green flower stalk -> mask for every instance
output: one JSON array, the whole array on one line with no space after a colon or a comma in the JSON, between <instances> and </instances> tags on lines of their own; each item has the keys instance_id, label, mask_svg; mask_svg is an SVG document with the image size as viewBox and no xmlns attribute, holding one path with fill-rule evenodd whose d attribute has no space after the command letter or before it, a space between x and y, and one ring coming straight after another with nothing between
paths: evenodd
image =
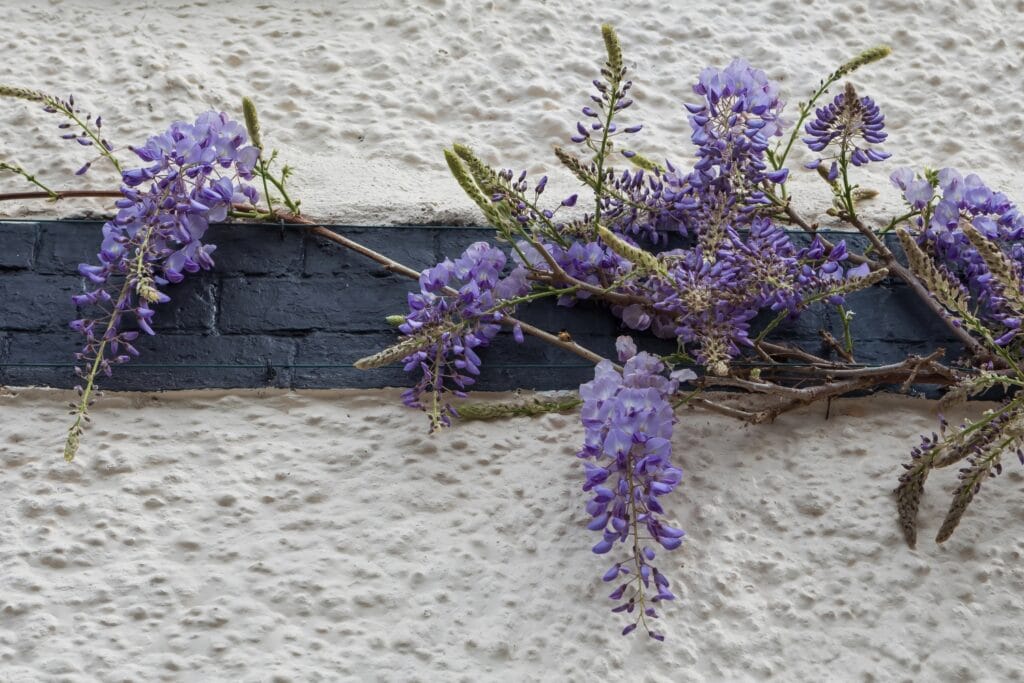
<instances>
[{"instance_id":1,"label":"green flower stalk","mask_svg":"<svg viewBox=\"0 0 1024 683\"><path fill-rule=\"evenodd\" d=\"M41 182L36 177L21 166L15 163L6 162L0 161L0 171L8 171L24 177L27 181L38 187L43 191L47 193L52 201L56 201L60 198L59 194Z\"/></svg>"},{"instance_id":2,"label":"green flower stalk","mask_svg":"<svg viewBox=\"0 0 1024 683\"><path fill-rule=\"evenodd\" d=\"M82 115L81 111L76 107L74 97L70 96L65 100L34 90L0 84L0 97L12 98L41 104L47 113L58 113L69 119L69 123L60 124L59 128L64 132L61 137L68 140L74 140L83 147L94 147L102 157L107 159L120 175L123 167L113 153L115 148L102 135L102 116ZM91 167L91 160L77 171L76 175L84 174ZM79 132L74 132L76 127Z\"/></svg>"},{"instance_id":3,"label":"green flower stalk","mask_svg":"<svg viewBox=\"0 0 1024 683\"><path fill-rule=\"evenodd\" d=\"M497 402L466 402L458 404L456 408L459 418L463 420L490 420L521 416L534 416L556 412L567 412L578 407L583 401L576 395L562 397L556 397L548 399L539 397L515 401Z\"/></svg>"}]
</instances>

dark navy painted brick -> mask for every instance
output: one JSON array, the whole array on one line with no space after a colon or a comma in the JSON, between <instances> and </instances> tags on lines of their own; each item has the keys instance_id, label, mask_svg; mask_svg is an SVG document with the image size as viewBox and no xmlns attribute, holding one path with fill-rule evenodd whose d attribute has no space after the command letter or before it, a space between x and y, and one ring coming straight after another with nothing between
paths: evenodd
<instances>
[{"instance_id":1,"label":"dark navy painted brick","mask_svg":"<svg viewBox=\"0 0 1024 683\"><path fill-rule=\"evenodd\" d=\"M180 283L164 285L161 289L172 300L155 308L157 313L151 322L151 327L159 333L174 332L212 333L216 331L215 324L219 283L217 277L209 273L197 273ZM135 317L130 313L122 318L121 329L128 330L138 330ZM93 315L98 313L96 309L82 308L82 314Z\"/></svg>"},{"instance_id":2,"label":"dark navy painted brick","mask_svg":"<svg viewBox=\"0 0 1024 683\"><path fill-rule=\"evenodd\" d=\"M44 332L28 331L10 333L10 341L8 362L15 363L29 363L33 362L50 363L74 363L73 354L81 345L82 336L69 329L57 331Z\"/></svg>"},{"instance_id":3,"label":"dark navy painted brick","mask_svg":"<svg viewBox=\"0 0 1024 683\"><path fill-rule=\"evenodd\" d=\"M573 335L587 334L616 336L622 333L622 323L610 313L607 306L600 303L580 302L571 307L557 306L553 298L549 300L540 300L521 307L517 312L517 317L526 322L553 333L564 330Z\"/></svg>"},{"instance_id":4,"label":"dark navy painted brick","mask_svg":"<svg viewBox=\"0 0 1024 683\"><path fill-rule=\"evenodd\" d=\"M214 271L191 274L184 283L165 287L173 302L158 307L155 323L160 335L140 338L141 359L120 369L102 385L111 389L158 389L261 386L334 387L408 386L416 379L395 366L364 372L343 366L394 343L400 336L383 321L386 315L406 312L406 294L417 284L341 247L290 226L211 226L208 240L219 245ZM43 222L35 224L0 224L0 366L0 383L70 386L76 383L71 367L19 367L24 363L69 365L81 339L65 327L76 312L68 297L84 289L77 263L95 260L102 223ZM849 296L857 361L869 363L894 362L909 353L925 354L942 345L955 357L959 350L946 330L903 284L891 284ZM477 386L482 389L537 388L572 388L592 377L592 368L577 356L529 337L517 345L506 328L481 355L485 364ZM473 242L494 238L492 230L460 227L410 228L341 228L337 230L420 271L446 256L455 257ZM543 300L520 308L521 319L553 333L566 330L578 343L613 358L615 337L628 331L599 304L583 303L568 309ZM834 306L820 305L778 328L776 338L823 354L818 330L827 329L838 337L842 330ZM638 335L639 347L661 353L674 351L674 342ZM830 233L829 239L863 243L860 235ZM231 367L149 367L153 365L227 365ZM794 233L794 242L805 245L811 237ZM752 324L755 331L773 316L763 316Z\"/></svg>"},{"instance_id":5,"label":"dark navy painted brick","mask_svg":"<svg viewBox=\"0 0 1024 683\"><path fill-rule=\"evenodd\" d=\"M13 333L9 332L0 332L0 364L7 362L9 355L11 342L12 342Z\"/></svg>"},{"instance_id":6,"label":"dark navy painted brick","mask_svg":"<svg viewBox=\"0 0 1024 683\"><path fill-rule=\"evenodd\" d=\"M415 270L420 271L435 264L434 231L408 228L359 228L337 227L335 231L367 247L385 255ZM383 271L382 266L338 244L317 236L307 235L305 245L305 273L312 276L360 273ZM407 280L411 287L415 284Z\"/></svg>"},{"instance_id":7,"label":"dark navy painted brick","mask_svg":"<svg viewBox=\"0 0 1024 683\"><path fill-rule=\"evenodd\" d=\"M166 286L162 289L172 300L158 307L153 326L155 330L214 332L219 284L217 276L211 273L194 274L181 283Z\"/></svg>"},{"instance_id":8,"label":"dark navy painted brick","mask_svg":"<svg viewBox=\"0 0 1024 683\"><path fill-rule=\"evenodd\" d=\"M944 323L933 314L909 287L901 283L890 286L880 286L854 293L848 297L849 307L856 312L853 322L853 328L857 337L894 341L927 340L945 343L952 338Z\"/></svg>"},{"instance_id":9,"label":"dark navy painted brick","mask_svg":"<svg viewBox=\"0 0 1024 683\"><path fill-rule=\"evenodd\" d=\"M162 334L151 337L143 335L134 343L141 354L135 361L115 369L113 377L101 379L100 386L110 389L178 389L211 387L290 386L291 380L287 370L268 370L266 366L288 366L294 361L295 339L260 335L188 335ZM80 345L80 337L70 331L64 333L15 333L11 342L9 357L5 362L16 366L33 363L44 364L73 363L73 355ZM72 367L47 368L12 367L8 366L9 384L20 378L41 377L41 381L26 382L65 387L75 386L77 380ZM198 364L208 367L172 367ZM241 367L246 365L260 366L255 368Z\"/></svg>"},{"instance_id":10,"label":"dark navy painted brick","mask_svg":"<svg viewBox=\"0 0 1024 683\"><path fill-rule=\"evenodd\" d=\"M68 322L76 316L76 309L69 298L82 290L82 281L81 277L43 275L26 271L0 273L0 330L14 331L59 329L66 328Z\"/></svg>"},{"instance_id":11,"label":"dark navy painted brick","mask_svg":"<svg viewBox=\"0 0 1024 683\"><path fill-rule=\"evenodd\" d=\"M327 388L340 386L358 388L392 386L406 386L410 383L401 368L390 367L367 370L361 370L349 367L309 368L302 365L350 365L359 359L377 352L394 343L399 337L394 331L384 331L376 333L358 334L331 332L315 332L297 341L296 368L291 372L296 386L319 388Z\"/></svg>"},{"instance_id":12,"label":"dark navy painted brick","mask_svg":"<svg viewBox=\"0 0 1024 683\"><path fill-rule=\"evenodd\" d=\"M102 223L49 221L40 223L39 230L39 246L36 261L36 270L41 273L68 274L77 274L79 264L86 262L92 263L97 262L97 255L102 239Z\"/></svg>"},{"instance_id":13,"label":"dark navy painted brick","mask_svg":"<svg viewBox=\"0 0 1024 683\"><path fill-rule=\"evenodd\" d=\"M218 247L213 256L216 264L215 269L218 273L232 275L236 274L251 275L292 275L297 276L302 275L304 245L306 238L303 232L293 226L282 227L275 225L253 224L212 225L205 239Z\"/></svg>"},{"instance_id":14,"label":"dark navy painted brick","mask_svg":"<svg viewBox=\"0 0 1024 683\"><path fill-rule=\"evenodd\" d=\"M479 241L484 241L495 243L495 230L487 228L443 227L437 229L435 241L436 248L435 257L435 262L441 262L445 257L454 259L462 253L470 245Z\"/></svg>"},{"instance_id":15,"label":"dark navy painted brick","mask_svg":"<svg viewBox=\"0 0 1024 683\"><path fill-rule=\"evenodd\" d=\"M28 269L32 267L38 227L35 223L9 223L0 225L0 270L9 270Z\"/></svg>"},{"instance_id":16,"label":"dark navy painted brick","mask_svg":"<svg viewBox=\"0 0 1024 683\"><path fill-rule=\"evenodd\" d=\"M385 316L394 313L405 313L405 291L397 288L396 284L406 285L409 280L395 280L396 276L384 272L384 277L287 279L267 278L234 278L223 281L218 328L225 333L271 332L282 333L322 330L343 330L348 331L381 330L386 328Z\"/></svg>"}]
</instances>

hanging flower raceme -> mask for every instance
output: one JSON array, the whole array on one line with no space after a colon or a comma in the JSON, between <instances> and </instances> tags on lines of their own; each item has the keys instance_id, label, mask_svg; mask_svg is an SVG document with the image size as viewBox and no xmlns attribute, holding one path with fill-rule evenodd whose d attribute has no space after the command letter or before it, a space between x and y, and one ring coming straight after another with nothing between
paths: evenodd
<instances>
[{"instance_id":1,"label":"hanging flower raceme","mask_svg":"<svg viewBox=\"0 0 1024 683\"><path fill-rule=\"evenodd\" d=\"M577 121L575 134L570 137L571 141L578 144L586 144L596 151L601 144L609 138L623 134L634 134L642 130L642 123L621 127L614 122L606 124L610 114L614 115L630 107L634 101L627 95L633 85L632 81L620 81L625 72L624 66L619 74L615 75L610 81L592 80L596 92L590 95L590 99L595 106L584 106L580 111L588 121ZM628 158L632 154L625 149L624 153Z\"/></svg>"},{"instance_id":2,"label":"hanging flower raceme","mask_svg":"<svg viewBox=\"0 0 1024 683\"><path fill-rule=\"evenodd\" d=\"M857 166L890 158L890 154L873 146L885 141L887 134L884 130L884 117L878 107L870 97L858 97L852 85L848 83L844 92L837 95L831 103L816 110L815 118L804 126L809 137L803 139L810 149L824 155L807 164L807 168L816 169L823 163L829 163L827 179L831 181L838 179L841 163L845 160Z\"/></svg>"},{"instance_id":3,"label":"hanging flower raceme","mask_svg":"<svg viewBox=\"0 0 1024 683\"><path fill-rule=\"evenodd\" d=\"M693 91L704 98L703 102L686 105L692 130L691 140L697 147L698 160L687 179L703 209L728 213L735 206L738 211L765 204L767 200L759 188L762 182L782 183L788 175L788 169L769 170L765 161L765 154L771 138L782 134L781 114L784 104L779 96L777 85L769 80L764 71L753 68L743 60L737 59L721 71L710 67L702 71Z\"/></svg>"},{"instance_id":4,"label":"hanging flower raceme","mask_svg":"<svg viewBox=\"0 0 1024 683\"><path fill-rule=\"evenodd\" d=\"M783 123L781 114L784 104L779 96L777 85L768 79L764 71L752 67L744 60L736 60L722 70L709 67L702 71L693 89L704 101L686 104L698 161L689 173L667 161L664 166L624 173L614 180L614 187L623 198L608 200L608 224L623 233L646 237L656 243L669 231L693 235L713 246L722 238L728 226L737 227L754 219L757 211L770 203L763 190L766 184L785 182L789 169L771 170L766 163L766 154L771 138L782 135Z\"/></svg>"},{"instance_id":5,"label":"hanging flower raceme","mask_svg":"<svg viewBox=\"0 0 1024 683\"><path fill-rule=\"evenodd\" d=\"M103 123L102 116L89 113L82 113L82 109L77 105L74 96L70 95L65 99L27 88L7 86L0 84L0 97L9 97L39 103L45 112L63 116L66 120L58 125L62 139L75 142L83 147L95 149L99 155L76 170L75 175L81 175L87 172L98 157L106 157L120 172L121 166L113 153L116 149L103 135L102 127ZM34 180L23 168L21 174Z\"/></svg>"},{"instance_id":6,"label":"hanging flower raceme","mask_svg":"<svg viewBox=\"0 0 1024 683\"><path fill-rule=\"evenodd\" d=\"M245 129L222 113L208 112L199 116L194 123L176 122L163 134L151 137L143 147L131 149L147 166L124 171L117 216L103 225L103 236L97 264L80 264L79 271L93 288L72 298L76 306L99 310L98 315L73 320L69 327L85 336L85 343L75 358L82 364L75 370L85 383L77 389L82 394L64 451L68 461L75 456L98 374L111 375L113 367L139 354L134 344L140 331L152 336L153 306L171 300L161 287L181 281L187 274L212 267L215 246L202 241L211 221L225 220L232 202L258 202L259 194L244 181L251 180L259 150L248 145Z\"/></svg>"},{"instance_id":7,"label":"hanging flower raceme","mask_svg":"<svg viewBox=\"0 0 1024 683\"><path fill-rule=\"evenodd\" d=\"M661 252L665 273L631 280L620 290L650 303L611 308L630 329L651 331L661 338L676 338L693 351L698 361L719 375L726 372L729 361L739 355L742 347L752 345L750 334L752 320L764 310L795 316L811 301L823 298L834 304L842 303L844 294L854 283L870 274L866 265L846 269L847 252L845 242L841 241L828 251L817 237L808 247L797 249L786 232L765 217L757 217L743 233L727 226L723 237L713 251L704 250L701 246Z\"/></svg>"},{"instance_id":8,"label":"hanging flower raceme","mask_svg":"<svg viewBox=\"0 0 1024 683\"><path fill-rule=\"evenodd\" d=\"M579 388L583 402L581 417L585 430L585 443L578 456L584 460L586 476L583 490L593 495L585 508L592 519L587 528L602 533L602 540L593 547L593 553L604 555L621 545L626 556L612 565L602 578L607 582L621 581L609 597L619 603L612 611L634 615L634 620L623 629L624 636L642 624L652 638L663 640L664 636L647 623L657 618L656 603L675 598L664 574L652 564L656 557L652 544L670 551L680 546L685 532L660 519L666 512L658 499L674 490L681 480L682 473L671 461L674 414L669 400L680 381L695 377L688 371L675 372L671 378L664 376L665 367L659 359L644 352L638 353L631 337L619 337L616 347L624 367L621 373L607 360L597 365L594 379Z\"/></svg>"},{"instance_id":9,"label":"hanging flower raceme","mask_svg":"<svg viewBox=\"0 0 1024 683\"><path fill-rule=\"evenodd\" d=\"M402 394L406 405L423 409L429 415L431 432L448 424L457 413L447 399L449 394L464 398L464 390L473 384L480 371L481 361L475 350L489 344L501 328L501 322L514 311L515 305L503 305L503 301L525 295L530 289L525 268L517 267L505 277L500 276L507 260L504 251L485 242L473 243L456 261L448 259L422 272L419 281L421 291L408 294L409 311L399 328L406 338L389 349L357 362L356 367L366 369L402 360L406 372L422 372L417 384ZM512 330L517 342L524 340L522 331L517 324Z\"/></svg>"},{"instance_id":10,"label":"hanging flower raceme","mask_svg":"<svg viewBox=\"0 0 1024 683\"><path fill-rule=\"evenodd\" d=\"M965 176L955 169L947 168L918 177L910 168L900 168L891 175L892 183L901 190L908 204L920 214L916 218L918 243L926 253L931 254L955 277L964 283L979 307L978 312L985 321L1002 326L1001 333L996 340L1001 345L1007 344L1017 336L1021 327L1020 297L1024 295L1015 284L1008 290L1005 278L995 277L990 265L969 236L969 229L973 227L975 239L983 239L1007 258L1008 277L1019 281L1024 271L1024 216L1005 194L991 190L976 173Z\"/></svg>"}]
</instances>

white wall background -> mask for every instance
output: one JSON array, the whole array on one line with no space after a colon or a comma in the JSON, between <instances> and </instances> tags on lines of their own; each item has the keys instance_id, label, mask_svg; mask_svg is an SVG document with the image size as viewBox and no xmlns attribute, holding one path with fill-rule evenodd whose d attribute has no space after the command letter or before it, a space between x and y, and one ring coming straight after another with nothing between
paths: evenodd
<instances>
[{"instance_id":1,"label":"white wall background","mask_svg":"<svg viewBox=\"0 0 1024 683\"><path fill-rule=\"evenodd\" d=\"M974 504L955 539L940 548L930 541L954 483L953 472L929 481L921 543L915 552L902 545L889 492L917 434L935 428L934 405L892 398L840 402L827 422L816 408L753 430L701 413L683 413L673 445L687 477L669 511L690 534L685 548L661 560L682 599L670 608L665 645L618 637L603 603L603 560L590 555L575 451L582 434L573 416L471 425L428 439L421 415L400 407L395 394L129 396L104 398L75 466L59 460L64 395L27 391L0 393L0 682L14 681L616 680L645 681L1020 681L1024 571L1021 567L1024 480L1015 465ZM554 169L550 146L565 143L601 59L600 22L616 24L637 85L634 114L647 125L638 149L679 159L688 155L688 128L680 106L698 69L742 56L768 70L795 103L835 66L867 46L888 41L895 55L853 78L887 113L893 159L864 180L878 188L895 165L961 166L1023 200L1024 2L918 1L476 2L471 0L256 3L1 2L0 82L75 96L103 114L111 137L122 146L139 142L171 121L211 107L237 113L240 96L253 95L262 110L266 136L296 169L296 191L312 215L357 223L477 220L475 211L448 176L439 150L454 139L472 144L489 161L538 172ZM17 101L0 101L0 158L19 160L57 188L77 187L82 148L58 140L57 120ZM74 214L106 204L4 203L8 216ZM821 189L810 176L796 183L802 206L814 213ZM117 181L97 169L80 183L107 188ZM576 191L567 175L555 172L549 193ZM871 212L885 217L896 195L888 191ZM2 176L0 191L23 189L19 180Z\"/></svg>"},{"instance_id":2,"label":"white wall background","mask_svg":"<svg viewBox=\"0 0 1024 683\"><path fill-rule=\"evenodd\" d=\"M866 176L866 184L885 188L887 173L898 165L956 166L979 173L992 184L1020 198L1024 151L1024 114L1018 104L1024 89L1024 2L965 0L943 3L916 0L701 2L628 1L579 3L537 0L493 2L466 0L257 3L59 1L34 3L2 1L4 53L0 81L63 94L73 91L89 108L102 111L112 139L119 145L137 144L172 121L211 107L239 115L239 98L252 95L262 112L266 137L296 169L295 185L309 214L342 222L377 223L476 220L477 213L448 176L440 150L454 140L472 144L490 163L555 175L551 196L576 191L576 183L558 169L550 147L567 142L603 56L598 24L609 21L617 27L636 86L631 116L647 125L635 146L652 157L685 160L690 153L688 125L681 107L700 68L743 57L781 83L792 113L825 74L864 48L883 42L894 46L894 56L853 76L861 92L874 96L887 116L893 160ZM108 186L117 181L97 169L80 181L70 175L82 164L84 149L57 139L56 120L19 102L0 102L0 158L16 158L57 187ZM799 203L809 213L819 208L820 184L808 171ZM52 205L0 205L7 214L54 213ZM894 194L876 203L875 215L887 215ZM21 181L0 177L0 188L21 187ZM84 210L80 203L56 207L65 213Z\"/></svg>"}]
</instances>

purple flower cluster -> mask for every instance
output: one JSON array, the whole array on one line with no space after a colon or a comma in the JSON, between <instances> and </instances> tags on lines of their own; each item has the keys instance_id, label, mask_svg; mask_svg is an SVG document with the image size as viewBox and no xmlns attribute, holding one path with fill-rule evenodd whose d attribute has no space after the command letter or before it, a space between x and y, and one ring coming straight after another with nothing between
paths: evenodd
<instances>
[{"instance_id":1,"label":"purple flower cluster","mask_svg":"<svg viewBox=\"0 0 1024 683\"><path fill-rule=\"evenodd\" d=\"M724 196L749 206L763 205L768 202L758 187L766 180L775 183L784 182L788 175L788 169L769 170L764 159L770 138L782 135L781 113L784 106L775 83L769 81L764 71L753 68L743 60L737 59L724 69L704 68L693 91L704 98L703 102L686 105L692 130L691 140L697 147L698 160L688 178L689 185L697 191L698 196L712 195L719 202Z\"/></svg>"},{"instance_id":2,"label":"purple flower cluster","mask_svg":"<svg viewBox=\"0 0 1024 683\"><path fill-rule=\"evenodd\" d=\"M623 289L651 303L612 308L632 330L650 329L659 337L676 337L685 344L697 344L697 360L712 367L739 354L741 345L750 344L749 325L761 310L797 313L808 298L850 277L867 276L867 265L845 270L846 248L842 241L828 254L816 238L808 248L796 249L786 233L761 212L769 200L763 191L773 183L785 182L787 170L770 171L765 162L769 139L782 134L782 105L777 86L743 60L737 60L722 70L704 69L694 89L705 101L687 105L698 161L688 174L669 164L656 172L626 171L616 180L615 189L628 197L628 201L611 202L606 221L622 234L656 239L659 234L675 229L694 238L694 247L661 253L670 276L631 280ZM867 97L856 101L857 120L854 132L870 140L885 139L877 109ZM867 152L855 151L855 164ZM884 154L870 149L872 160ZM829 301L840 304L842 297L832 296Z\"/></svg>"},{"instance_id":3,"label":"purple flower cluster","mask_svg":"<svg viewBox=\"0 0 1024 683\"><path fill-rule=\"evenodd\" d=\"M694 346L697 360L720 371L750 342L750 324L762 310L796 315L809 301L848 278L868 275L868 266L845 269L846 247L842 242L827 254L819 240L799 250L763 210L770 202L765 189L786 179L787 169L771 170L766 163L769 140L782 134L782 109L778 88L763 72L738 59L724 69L704 69L693 89L704 101L687 105L698 160L690 172L683 172L667 161L665 167L609 172L602 198L600 221L631 244L636 237L657 244L673 230L692 238L691 247L662 252L663 273L637 272L631 262L591 236L590 217L571 223L552 223L553 212L542 213L522 200L508 203L513 216L537 237L532 247L521 241L518 245L529 269L548 270L549 259L574 279L634 298L636 303L612 305L612 311L632 330L650 330L657 336ZM864 135L875 136L871 101L857 101L857 107L865 107ZM513 192L526 193L525 175L515 181L508 170L501 177ZM563 306L593 296L585 290L559 297ZM577 130L576 140L592 146L591 128ZM495 194L494 201L506 200L512 192ZM842 303L841 295L827 297L833 303ZM603 101L604 90L592 98ZM588 107L585 116L597 114Z\"/></svg>"},{"instance_id":4,"label":"purple flower cluster","mask_svg":"<svg viewBox=\"0 0 1024 683\"><path fill-rule=\"evenodd\" d=\"M103 309L98 317L84 317L71 322L70 327L85 336L85 345L75 357L85 365L77 370L90 384L98 371L110 375L112 364L119 364L138 354L133 344L139 332L125 328L133 319L139 330L152 335L153 305L171 300L159 287L181 281L186 273L212 268L214 246L201 242L211 221L224 220L233 201L258 202L257 190L241 181L251 179L259 150L247 145L246 129L222 113L209 112L200 115L194 123L176 122L164 133L150 138L142 148L132 148L136 155L149 165L124 171L117 216L104 224L98 265L80 264L79 271L93 288L72 298L77 307L94 306Z\"/></svg>"},{"instance_id":5,"label":"purple flower cluster","mask_svg":"<svg viewBox=\"0 0 1024 683\"><path fill-rule=\"evenodd\" d=\"M657 555L650 545L657 544L667 550L679 548L684 532L658 518L665 512L658 498L674 491L683 474L671 461L674 414L669 400L680 380L692 378L692 374L675 373L672 378L664 376L665 367L659 359L645 352L638 353L632 339L621 336L616 345L624 367L621 373L607 360L596 366L594 379L580 386L582 424L585 429L585 442L578 456L584 460L586 478L583 490L593 495L585 508L592 519L587 528L602 533L602 540L592 548L595 554L608 554L618 544L626 546L627 557L613 564L602 578L607 582L622 581L609 596L619 604L611 611L635 614L635 620L623 629L624 636L642 623L652 638L663 640L664 636L647 625L647 620L657 618L655 603L675 598L663 573L651 564Z\"/></svg>"},{"instance_id":6,"label":"purple flower cluster","mask_svg":"<svg viewBox=\"0 0 1024 683\"><path fill-rule=\"evenodd\" d=\"M696 205L681 189L677 168L667 161L665 171L646 171L642 169L626 169L612 178L611 186L613 191L603 204L602 221L616 231L657 245L668 241L669 234L686 234L690 218L687 209L691 209Z\"/></svg>"},{"instance_id":7,"label":"purple flower cluster","mask_svg":"<svg viewBox=\"0 0 1024 683\"><path fill-rule=\"evenodd\" d=\"M491 195L491 201L495 203L504 202L511 214L519 223L524 224L541 219L541 215L545 218L550 219L554 216L554 212L549 210L538 213L533 207L546 188L548 177L543 175L533 187L533 202L527 203L527 195L528 189L527 173L524 169L517 176L512 169L503 169L497 173L497 179L502 188Z\"/></svg>"},{"instance_id":8,"label":"purple flower cluster","mask_svg":"<svg viewBox=\"0 0 1024 683\"><path fill-rule=\"evenodd\" d=\"M644 237L656 242L666 233L675 231L700 237L708 232L719 238L728 226L736 227L753 219L758 211L770 203L764 192L766 185L785 182L789 169L772 170L765 161L770 139L781 135L783 124L781 113L784 107L776 84L768 79L765 73L738 59L723 69L705 68L692 90L704 100L686 104L698 161L688 173L665 161L665 168L654 171L626 171L614 180L615 192L626 200L612 198L608 203L606 221L620 232Z\"/></svg>"},{"instance_id":9,"label":"purple flower cluster","mask_svg":"<svg viewBox=\"0 0 1024 683\"><path fill-rule=\"evenodd\" d=\"M803 140L812 151L821 153L832 147L839 150L835 154L823 156L807 164L808 168L815 169L827 161L831 161L826 175L830 181L838 178L841 160L846 159L855 166L861 166L873 161L880 161L889 158L890 154L872 146L886 141L887 134L884 130L884 117L878 107L870 97L857 97L852 87L848 85L845 91L837 95L832 102L816 110L815 118L804 126L808 137Z\"/></svg>"},{"instance_id":10,"label":"purple flower cluster","mask_svg":"<svg viewBox=\"0 0 1024 683\"><path fill-rule=\"evenodd\" d=\"M1020 241L1024 233L1024 214L1003 193L992 190L975 173L964 176L956 169L946 168L925 178L917 177L911 168L899 168L891 176L892 183L901 190L906 201L917 211L918 241L926 253L931 253L955 276L964 282L980 307L979 312L985 320L1002 326L1001 334L996 341L1002 345L1010 343L1017 335L1021 327L1021 317L1007 306L1004 294L993 280L984 260L963 232L962 225L968 223L997 245L1009 258L1019 274L1024 273L1024 244Z\"/></svg>"},{"instance_id":11,"label":"purple flower cluster","mask_svg":"<svg viewBox=\"0 0 1024 683\"><path fill-rule=\"evenodd\" d=\"M867 265L846 269L847 252L845 242L838 242L828 254L817 237L808 247L797 249L783 230L764 217L756 217L744 235L729 226L715 251L709 254L699 247L661 252L669 277L655 276L631 281L622 289L648 302L613 308L627 326L636 330L650 329L656 336L677 339L684 344L695 346L696 360L720 373L729 360L740 354L741 346L753 344L749 338L751 321L763 310L796 315L811 295L828 289L848 278L868 275ZM832 296L832 303L841 303L841 296Z\"/></svg>"},{"instance_id":12,"label":"purple flower cluster","mask_svg":"<svg viewBox=\"0 0 1024 683\"><path fill-rule=\"evenodd\" d=\"M406 372L422 371L419 383L402 394L406 405L424 409L430 417L431 431L450 424L450 417L458 413L444 398L449 391L457 396L465 396L464 389L475 383L474 377L479 374L481 361L475 350L488 344L498 333L502 321L514 306L502 306L502 301L522 296L530 289L525 268L515 268L505 278L501 275L507 260L504 251L485 242L473 243L456 261L448 259L422 272L419 281L421 291L408 294L409 312L399 329L407 337L423 341L417 351L403 359ZM523 341L522 331L517 324L513 331L516 341ZM424 395L429 396L428 406L423 404Z\"/></svg>"}]
</instances>

